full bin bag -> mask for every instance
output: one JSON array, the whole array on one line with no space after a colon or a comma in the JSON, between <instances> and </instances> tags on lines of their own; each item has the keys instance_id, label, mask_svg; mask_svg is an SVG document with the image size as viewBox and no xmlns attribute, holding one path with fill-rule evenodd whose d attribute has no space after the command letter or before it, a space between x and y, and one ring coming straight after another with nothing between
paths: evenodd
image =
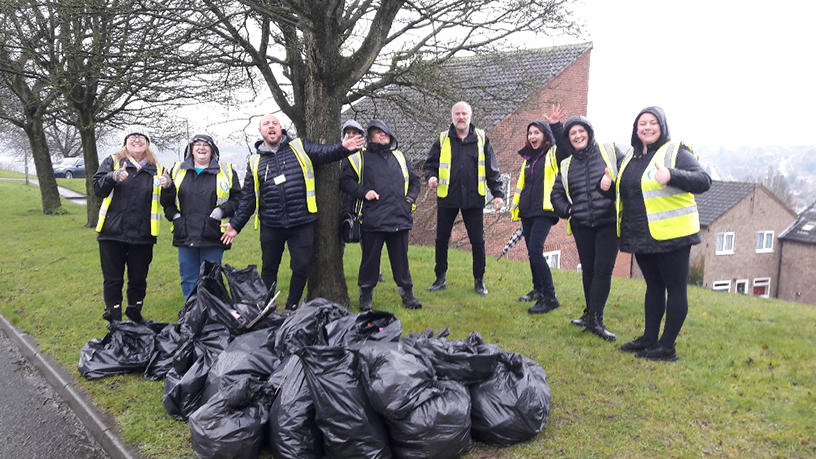
<instances>
[{"instance_id":1,"label":"full bin bag","mask_svg":"<svg viewBox=\"0 0 816 459\"><path fill-rule=\"evenodd\" d=\"M359 348L365 341L398 341L402 333L401 321L393 314L383 311L373 310L358 314L349 314L327 324L325 328L329 346L341 346Z\"/></svg>"},{"instance_id":2,"label":"full bin bag","mask_svg":"<svg viewBox=\"0 0 816 459\"><path fill-rule=\"evenodd\" d=\"M485 380L491 376L497 365L498 357L502 352L499 347L485 343L481 336L476 332L471 332L466 339L449 340L443 337L427 337L428 333L420 334L411 334L401 339L405 349L411 352L421 352L429 358L439 379L450 379L466 385L477 383Z\"/></svg>"},{"instance_id":3,"label":"full bin bag","mask_svg":"<svg viewBox=\"0 0 816 459\"><path fill-rule=\"evenodd\" d=\"M167 324L159 333L155 335L154 346L154 350L144 372L144 378L148 380L163 380L172 367L174 356L179 344L183 340L183 336L180 332L180 326L177 324Z\"/></svg>"},{"instance_id":4,"label":"full bin bag","mask_svg":"<svg viewBox=\"0 0 816 459\"><path fill-rule=\"evenodd\" d=\"M301 359L296 355L291 355L285 359L268 380L269 391L275 396L269 410L269 445L275 458L321 459L324 455L322 435L315 421L315 408L310 389L306 381Z\"/></svg>"},{"instance_id":5,"label":"full bin bag","mask_svg":"<svg viewBox=\"0 0 816 459\"><path fill-rule=\"evenodd\" d=\"M246 376L251 376L264 381L268 380L273 372L281 363L273 350L275 335L275 329L267 328L237 336L218 356L207 377L203 395L204 399L208 399L224 388L232 384L237 380Z\"/></svg>"},{"instance_id":6,"label":"full bin bag","mask_svg":"<svg viewBox=\"0 0 816 459\"><path fill-rule=\"evenodd\" d=\"M327 341L325 329L326 325L349 314L347 310L339 305L323 298L317 298L302 305L292 314L287 317L277 333L275 345L275 351L281 359L297 352L305 346L326 345Z\"/></svg>"},{"instance_id":7,"label":"full bin bag","mask_svg":"<svg viewBox=\"0 0 816 459\"><path fill-rule=\"evenodd\" d=\"M141 323L129 321L115 321L108 324L108 331L102 339L93 339L86 343L81 350L77 369L80 374L88 380L98 379L106 376L129 373L140 373L144 371L153 353L155 342L156 330L166 325L145 321Z\"/></svg>"}]
</instances>

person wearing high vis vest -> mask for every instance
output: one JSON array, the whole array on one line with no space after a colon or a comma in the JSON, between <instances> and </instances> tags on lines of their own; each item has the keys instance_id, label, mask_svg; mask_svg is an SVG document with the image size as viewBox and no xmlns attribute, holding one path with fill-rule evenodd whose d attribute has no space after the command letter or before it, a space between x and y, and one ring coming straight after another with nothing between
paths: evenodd
<instances>
[{"instance_id":1,"label":"person wearing high vis vest","mask_svg":"<svg viewBox=\"0 0 816 459\"><path fill-rule=\"evenodd\" d=\"M551 229L559 220L552 206L551 193L558 171L558 166L561 153L556 147L555 136L560 136L563 128L558 119L562 112L560 107L553 107L552 117L545 116L545 121L534 121L527 125L525 146L518 153L523 159L515 192L511 206L511 211L514 221L520 220L528 254L532 278L533 290L518 300L525 301L537 301L527 311L531 314L548 313L559 307L560 303L557 297L550 268L544 256L545 243Z\"/></svg>"},{"instance_id":2,"label":"person wearing high vis vest","mask_svg":"<svg viewBox=\"0 0 816 459\"><path fill-rule=\"evenodd\" d=\"M567 220L568 232L574 237L581 265L585 307L580 318L570 321L574 325L579 326L605 340L614 341L617 337L607 329L603 321L604 311L611 287L611 281L619 246L616 230L616 212L614 196L601 190L601 182L607 173L616 178L618 165L625 155L614 143L601 144L596 142L592 125L585 117L576 115L569 118L565 124L564 133L557 141L559 150L566 152L568 156L562 162L552 191L552 202L557 215Z\"/></svg>"},{"instance_id":3,"label":"person wearing high vis vest","mask_svg":"<svg viewBox=\"0 0 816 459\"><path fill-rule=\"evenodd\" d=\"M96 229L103 280L103 292L105 308L102 318L110 322L121 321L125 269L128 277L126 316L137 323L142 321L142 310L146 293L148 271L153 255L153 247L159 233L162 211L162 203L171 201L173 194L172 183L168 171L157 162L155 155L149 147L150 143L145 127L131 127L126 132L123 148L118 152L104 159L93 177L94 194L103 200Z\"/></svg>"},{"instance_id":4,"label":"person wearing high vis vest","mask_svg":"<svg viewBox=\"0 0 816 459\"><path fill-rule=\"evenodd\" d=\"M451 109L452 122L449 129L440 133L429 151L424 167L424 173L429 187L437 190L437 223L435 247L435 282L429 287L428 291L441 291L447 288L446 280L448 247L454 223L460 212L471 244L473 263L474 289L479 294L484 295L488 293L484 280L485 270L485 251L483 211L486 204L486 192L488 188L493 196L493 208L500 211L504 204L504 194L498 166L492 146L484 131L471 125L472 109L466 102L458 102Z\"/></svg>"},{"instance_id":5,"label":"person wearing high vis vest","mask_svg":"<svg viewBox=\"0 0 816 459\"><path fill-rule=\"evenodd\" d=\"M349 135L339 144L316 144L300 138L291 138L274 115L267 114L259 121L259 130L262 140L255 143L256 153L249 156L237 212L226 225L221 241L229 245L251 219L255 228L259 228L262 254L261 276L267 287L271 289L277 285L278 272L284 249L288 245L292 273L285 308L291 312L298 306L307 282L314 239L314 223L317 219L317 204L315 192L315 166L338 161L363 147L365 140L361 135Z\"/></svg>"},{"instance_id":6,"label":"person wearing high vis vest","mask_svg":"<svg viewBox=\"0 0 816 459\"><path fill-rule=\"evenodd\" d=\"M361 243L362 256L358 276L360 295L359 307L362 312L373 309L373 291L378 282L383 245L387 246L389 258L395 282L399 288L403 306L410 309L421 309L421 302L414 297L408 255L408 236L413 224L413 212L420 189L420 180L411 164L399 149L397 139L385 122L375 119L368 124L367 133L368 143L363 151L344 159L340 182L341 190L362 202Z\"/></svg>"},{"instance_id":7,"label":"person wearing high vis vest","mask_svg":"<svg viewBox=\"0 0 816 459\"><path fill-rule=\"evenodd\" d=\"M173 245L178 247L178 255L182 294L186 300L192 292L198 280L202 262L209 261L221 264L224 251L229 249L232 245L223 243L221 239L226 224L236 211L240 195L240 184L237 173L230 163L221 163L219 150L212 138L208 135L198 134L190 141L185 150L184 160L171 168L171 177L174 183L175 199L165 206L165 215L172 223Z\"/></svg>"},{"instance_id":8,"label":"person wearing high vis vest","mask_svg":"<svg viewBox=\"0 0 816 459\"><path fill-rule=\"evenodd\" d=\"M608 179L602 183L614 188L616 196L618 233L620 237L620 250L633 254L646 282L644 334L623 345L620 350L636 353L636 357L651 360L672 361L678 359L674 345L688 312L687 285L691 245L700 244L699 229L699 217L694 196L709 190L712 180L700 164L690 148L681 142L671 141L665 113L661 108L652 106L641 110L634 122L631 141L632 146L621 163L614 185ZM661 322L665 314L663 333L659 338Z\"/></svg>"}]
</instances>

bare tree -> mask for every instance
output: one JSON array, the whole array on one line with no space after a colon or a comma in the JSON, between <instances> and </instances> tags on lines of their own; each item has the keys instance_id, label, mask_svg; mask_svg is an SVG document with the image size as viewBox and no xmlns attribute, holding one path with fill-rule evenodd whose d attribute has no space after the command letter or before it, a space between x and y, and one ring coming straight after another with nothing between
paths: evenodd
<instances>
[{"instance_id":1,"label":"bare tree","mask_svg":"<svg viewBox=\"0 0 816 459\"><path fill-rule=\"evenodd\" d=\"M334 0L242 0L238 2L223 0L189 1L187 12L168 11L182 21L204 25L223 42L221 59L236 67L253 69L266 85L280 110L293 122L298 134L319 142L335 142L339 132L341 108L390 85L415 85L410 76L427 67L437 65L460 53L481 53L509 47L511 38L521 33L540 34L578 32L568 7L572 0L521 0L512 2L444 0L380 0L345 2ZM321 296L346 304L348 300L338 236L339 195L338 190L339 165L333 164L316 168L319 213L309 283L309 298Z\"/></svg>"},{"instance_id":2,"label":"bare tree","mask_svg":"<svg viewBox=\"0 0 816 459\"><path fill-rule=\"evenodd\" d=\"M765 174L761 176L748 176L746 180L750 182L759 183L763 185L767 188L779 199L791 208L795 208L797 202L796 198L790 189L785 176L773 165L767 167Z\"/></svg>"}]
</instances>

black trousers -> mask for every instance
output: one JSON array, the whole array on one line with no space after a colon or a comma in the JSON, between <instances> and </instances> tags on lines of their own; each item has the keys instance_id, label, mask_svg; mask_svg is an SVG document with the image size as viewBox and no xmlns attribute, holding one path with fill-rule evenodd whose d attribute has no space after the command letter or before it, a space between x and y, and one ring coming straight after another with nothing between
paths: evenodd
<instances>
[{"instance_id":1,"label":"black trousers","mask_svg":"<svg viewBox=\"0 0 816 459\"><path fill-rule=\"evenodd\" d=\"M260 241L262 252L262 263L261 278L269 289L277 282L278 272L285 246L288 245L292 275L290 281L288 298L286 304L293 305L299 303L308 280L308 274L314 239L314 226L312 222L291 228L275 228L261 224L260 235Z\"/></svg>"},{"instance_id":2,"label":"black trousers","mask_svg":"<svg viewBox=\"0 0 816 459\"><path fill-rule=\"evenodd\" d=\"M546 298L555 298L556 296L551 270L543 254L546 239L553 225L553 219L546 217L534 217L532 218L522 218L522 232L526 244L531 271L533 284L533 288L540 293Z\"/></svg>"},{"instance_id":3,"label":"black trousers","mask_svg":"<svg viewBox=\"0 0 816 459\"><path fill-rule=\"evenodd\" d=\"M404 289L409 289L413 287L408 258L408 230L394 232L374 232L362 231L361 243L362 257L358 277L358 284L361 289L376 287L379 279L381 256L383 245L386 245L395 283Z\"/></svg>"},{"instance_id":4,"label":"black trousers","mask_svg":"<svg viewBox=\"0 0 816 459\"><path fill-rule=\"evenodd\" d=\"M673 348L688 312L687 285L689 270L690 245L671 252L652 254L644 254L636 253L635 258L644 276L646 283L645 306L645 327L644 336L650 340L657 341L660 327L664 312L666 317L663 334L659 341L664 347Z\"/></svg>"},{"instance_id":5,"label":"black trousers","mask_svg":"<svg viewBox=\"0 0 816 459\"><path fill-rule=\"evenodd\" d=\"M616 232L616 224L596 228L573 226L572 229L582 267L582 277L587 313L603 313L609 294L611 286L611 280L619 247L619 242Z\"/></svg>"},{"instance_id":6,"label":"black trousers","mask_svg":"<svg viewBox=\"0 0 816 459\"><path fill-rule=\"evenodd\" d=\"M106 308L110 308L116 305L122 305L123 297L124 276L126 267L128 279L127 296L128 305L133 305L144 300L146 293L146 281L150 264L153 256L153 244L130 244L123 242L107 240L99 240L99 247L100 259L103 278L103 294Z\"/></svg>"},{"instance_id":7,"label":"black trousers","mask_svg":"<svg viewBox=\"0 0 816 459\"><path fill-rule=\"evenodd\" d=\"M485 250L483 208L473 208L471 209L461 209L462 219L472 248L473 272L474 278L483 278L485 271ZM448 247L454 223L460 209L437 206L437 227L435 247L435 273L437 277L444 275L448 268Z\"/></svg>"}]
</instances>

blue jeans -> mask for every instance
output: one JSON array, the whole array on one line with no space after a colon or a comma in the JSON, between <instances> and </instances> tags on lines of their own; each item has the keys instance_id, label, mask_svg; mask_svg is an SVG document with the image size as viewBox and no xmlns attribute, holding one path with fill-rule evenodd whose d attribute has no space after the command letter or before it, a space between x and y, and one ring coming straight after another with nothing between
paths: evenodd
<instances>
[{"instance_id":1,"label":"blue jeans","mask_svg":"<svg viewBox=\"0 0 816 459\"><path fill-rule=\"evenodd\" d=\"M184 298L187 299L198 281L201 263L206 260L221 263L224 250L219 247L202 247L204 248L180 246L178 249L179 267L181 282L181 286Z\"/></svg>"}]
</instances>

